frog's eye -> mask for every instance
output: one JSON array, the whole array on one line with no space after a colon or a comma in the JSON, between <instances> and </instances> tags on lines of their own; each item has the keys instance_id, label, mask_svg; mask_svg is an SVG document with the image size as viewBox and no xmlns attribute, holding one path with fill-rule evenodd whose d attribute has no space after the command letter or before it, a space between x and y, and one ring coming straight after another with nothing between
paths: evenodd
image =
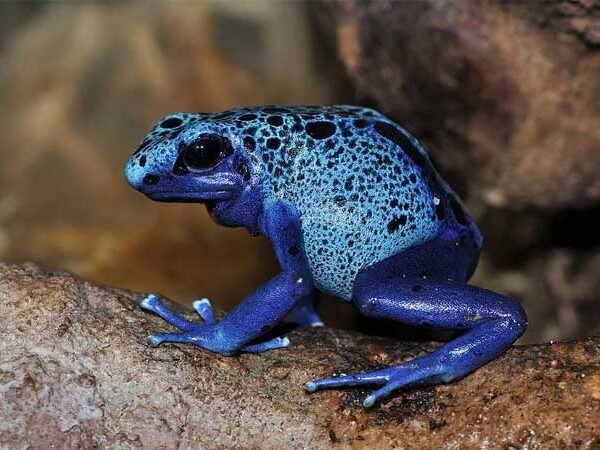
<instances>
[{"instance_id":1,"label":"frog's eye","mask_svg":"<svg viewBox=\"0 0 600 450\"><path fill-rule=\"evenodd\" d=\"M218 136L202 136L186 146L183 150L181 155L184 163L187 168L192 171L204 170L215 167L223 158L231 154L231 149L228 141Z\"/></svg>"}]
</instances>

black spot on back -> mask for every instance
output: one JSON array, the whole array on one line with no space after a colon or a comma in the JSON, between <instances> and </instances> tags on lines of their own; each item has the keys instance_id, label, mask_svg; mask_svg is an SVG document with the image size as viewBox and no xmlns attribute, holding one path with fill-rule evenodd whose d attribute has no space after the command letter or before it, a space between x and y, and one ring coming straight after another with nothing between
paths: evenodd
<instances>
[{"instance_id":1,"label":"black spot on back","mask_svg":"<svg viewBox=\"0 0 600 450\"><path fill-rule=\"evenodd\" d=\"M407 216L403 214L391 221L387 224L387 230L390 234L397 230L402 226L406 224L407 220Z\"/></svg>"},{"instance_id":2,"label":"black spot on back","mask_svg":"<svg viewBox=\"0 0 600 450\"><path fill-rule=\"evenodd\" d=\"M281 116L277 115L272 115L274 116L269 116L267 120L267 123L273 126L281 126L283 123L283 119Z\"/></svg>"},{"instance_id":3,"label":"black spot on back","mask_svg":"<svg viewBox=\"0 0 600 450\"><path fill-rule=\"evenodd\" d=\"M274 150L278 149L281 143L280 139L278 138L269 138L266 143L267 147L268 148Z\"/></svg>"},{"instance_id":4,"label":"black spot on back","mask_svg":"<svg viewBox=\"0 0 600 450\"><path fill-rule=\"evenodd\" d=\"M325 139L331 137L336 131L336 126L334 123L327 121L317 121L313 122L306 123L305 129L308 135L314 139L320 140L321 139Z\"/></svg>"},{"instance_id":5,"label":"black spot on back","mask_svg":"<svg viewBox=\"0 0 600 450\"><path fill-rule=\"evenodd\" d=\"M249 152L253 152L255 150L256 144L254 138L250 137L251 136L247 136L245 137L244 137L243 141L245 149Z\"/></svg>"},{"instance_id":6,"label":"black spot on back","mask_svg":"<svg viewBox=\"0 0 600 450\"><path fill-rule=\"evenodd\" d=\"M344 206L346 202L346 198L342 195L338 195L334 197L334 202L339 206Z\"/></svg>"},{"instance_id":7,"label":"black spot on back","mask_svg":"<svg viewBox=\"0 0 600 450\"><path fill-rule=\"evenodd\" d=\"M241 116L240 115L239 120L246 121L251 121L256 119L258 117L254 114L245 114Z\"/></svg>"},{"instance_id":8,"label":"black spot on back","mask_svg":"<svg viewBox=\"0 0 600 450\"><path fill-rule=\"evenodd\" d=\"M397 128L388 123L379 121L375 123L375 130L381 135L394 143L400 147L418 167L419 167L427 171L428 167L426 159L421 153L413 144L409 138Z\"/></svg>"},{"instance_id":9,"label":"black spot on back","mask_svg":"<svg viewBox=\"0 0 600 450\"><path fill-rule=\"evenodd\" d=\"M139 165L140 167L144 167L146 165L147 159L146 161L146 157L145 155L141 157L139 161Z\"/></svg>"},{"instance_id":10,"label":"black spot on back","mask_svg":"<svg viewBox=\"0 0 600 450\"><path fill-rule=\"evenodd\" d=\"M183 121L179 118L173 117L174 118L170 118L163 120L160 124L161 128L164 128L168 129L177 127L181 125Z\"/></svg>"},{"instance_id":11,"label":"black spot on back","mask_svg":"<svg viewBox=\"0 0 600 450\"><path fill-rule=\"evenodd\" d=\"M362 119L358 119L353 121L353 123L356 128L365 128L368 124L368 122Z\"/></svg>"},{"instance_id":12,"label":"black spot on back","mask_svg":"<svg viewBox=\"0 0 600 450\"><path fill-rule=\"evenodd\" d=\"M448 198L451 208L456 219L461 225L465 225L468 223L465 212L459 202L453 194L448 194Z\"/></svg>"}]
</instances>

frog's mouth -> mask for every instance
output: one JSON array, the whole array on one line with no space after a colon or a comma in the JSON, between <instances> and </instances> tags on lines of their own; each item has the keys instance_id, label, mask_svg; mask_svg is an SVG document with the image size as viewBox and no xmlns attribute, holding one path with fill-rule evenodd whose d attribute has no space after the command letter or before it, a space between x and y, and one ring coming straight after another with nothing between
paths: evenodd
<instances>
[{"instance_id":1,"label":"frog's mouth","mask_svg":"<svg viewBox=\"0 0 600 450\"><path fill-rule=\"evenodd\" d=\"M158 183L150 188L145 189L143 193L148 197L156 201L171 202L195 202L200 203L227 200L234 198L237 195L239 188L238 180L233 176L221 173L211 176L205 176L193 178L187 178L184 183L176 183L169 185L171 183Z\"/></svg>"},{"instance_id":2,"label":"frog's mouth","mask_svg":"<svg viewBox=\"0 0 600 450\"><path fill-rule=\"evenodd\" d=\"M218 191L214 192L184 192L180 193L172 192L157 192L145 194L154 201L173 202L196 202L200 203L213 201L230 199L233 197L232 193L225 191Z\"/></svg>"}]
</instances>

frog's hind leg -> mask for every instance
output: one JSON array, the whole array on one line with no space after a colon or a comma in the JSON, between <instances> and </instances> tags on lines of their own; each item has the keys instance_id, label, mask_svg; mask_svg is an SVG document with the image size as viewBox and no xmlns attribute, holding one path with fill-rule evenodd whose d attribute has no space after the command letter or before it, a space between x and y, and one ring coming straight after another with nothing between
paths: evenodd
<instances>
[{"instance_id":1,"label":"frog's hind leg","mask_svg":"<svg viewBox=\"0 0 600 450\"><path fill-rule=\"evenodd\" d=\"M369 407L395 390L408 385L447 382L460 378L500 355L525 331L526 317L518 302L508 297L483 289L446 279L428 279L391 273L376 265L360 274L355 282L353 300L361 313L369 317L394 320L416 326L427 325L441 329L464 330L464 334L431 353L401 364L373 372L353 375L325 378L307 383L305 387L310 392L325 388L352 386L372 384L382 386L364 400L364 406Z\"/></svg>"}]
</instances>

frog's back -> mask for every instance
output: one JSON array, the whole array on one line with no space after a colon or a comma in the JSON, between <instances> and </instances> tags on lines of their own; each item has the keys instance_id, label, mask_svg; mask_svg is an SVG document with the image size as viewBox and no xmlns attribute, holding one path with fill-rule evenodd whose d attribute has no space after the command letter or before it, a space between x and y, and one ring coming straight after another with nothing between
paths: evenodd
<instances>
[{"instance_id":1,"label":"frog's back","mask_svg":"<svg viewBox=\"0 0 600 450\"><path fill-rule=\"evenodd\" d=\"M298 211L301 218L305 250L316 285L319 289L347 300L351 297L353 281L358 271L401 251L445 233L452 240L459 233L470 235L479 250L482 238L452 191L437 175L422 147L408 132L374 110L352 106L281 107L255 107L239 117L249 126L254 140L250 153L256 165L260 167L265 200L286 198Z\"/></svg>"}]
</instances>

